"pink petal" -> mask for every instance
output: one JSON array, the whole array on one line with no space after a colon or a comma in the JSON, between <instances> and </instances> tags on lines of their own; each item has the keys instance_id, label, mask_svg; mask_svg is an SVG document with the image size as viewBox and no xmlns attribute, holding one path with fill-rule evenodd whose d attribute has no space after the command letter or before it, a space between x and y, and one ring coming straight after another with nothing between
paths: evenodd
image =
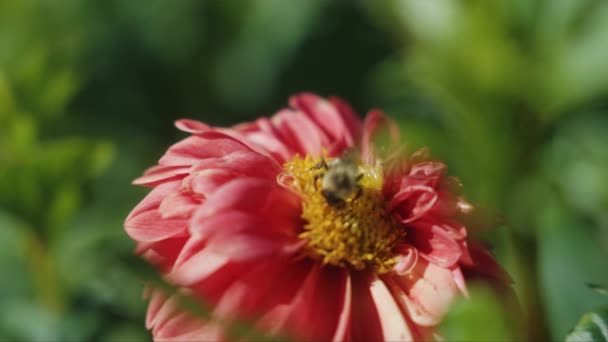
<instances>
[{"instance_id":1,"label":"pink petal","mask_svg":"<svg viewBox=\"0 0 608 342\"><path fill-rule=\"evenodd\" d=\"M453 278L455 282L455 283L462 294L465 298L468 298L469 296L464 277L460 268L461 267L454 267L452 270Z\"/></svg>"},{"instance_id":2,"label":"pink petal","mask_svg":"<svg viewBox=\"0 0 608 342\"><path fill-rule=\"evenodd\" d=\"M460 293L458 287L453 278L452 270L437 266L436 264L421 261L416 266L410 275L402 276L396 276L392 278L397 282L402 289L407 294L407 298L403 298L406 307L410 318L417 324L425 326L431 326L437 324L448 310L454 299Z\"/></svg>"},{"instance_id":3,"label":"pink petal","mask_svg":"<svg viewBox=\"0 0 608 342\"><path fill-rule=\"evenodd\" d=\"M170 238L153 242L144 242L146 243L139 242L136 251L136 253L141 255L152 264L159 268L163 272L170 270L173 266L178 256L181 252L188 239L188 236L179 236L181 237Z\"/></svg>"},{"instance_id":4,"label":"pink petal","mask_svg":"<svg viewBox=\"0 0 608 342\"><path fill-rule=\"evenodd\" d=\"M144 176L138 178L133 181L132 184L136 185L155 186L169 181L181 179L182 178L189 173L190 166L167 166L159 165L149 169L145 172Z\"/></svg>"},{"instance_id":5,"label":"pink petal","mask_svg":"<svg viewBox=\"0 0 608 342\"><path fill-rule=\"evenodd\" d=\"M143 212L158 208L165 197L169 194L178 190L180 185L180 181L173 181L171 182L162 184L157 186L149 192L147 196L133 209L126 219L125 222L130 220L133 217Z\"/></svg>"},{"instance_id":6,"label":"pink petal","mask_svg":"<svg viewBox=\"0 0 608 342\"><path fill-rule=\"evenodd\" d=\"M148 308L146 315L146 328L151 329L159 319L159 312L165 303L167 299L167 297L162 291L153 289L151 293Z\"/></svg>"},{"instance_id":7,"label":"pink petal","mask_svg":"<svg viewBox=\"0 0 608 342\"><path fill-rule=\"evenodd\" d=\"M225 340L224 329L219 323L206 321L199 318L188 312L184 312L183 311L173 317L166 323L159 328L155 329L154 334L155 341L173 341L177 342L192 341L220 341Z\"/></svg>"},{"instance_id":8,"label":"pink petal","mask_svg":"<svg viewBox=\"0 0 608 342\"><path fill-rule=\"evenodd\" d=\"M402 275L409 273L415 266L418 260L418 250L414 247L410 245L407 245L399 247L398 252L399 253L396 257L396 263L393 268L397 274Z\"/></svg>"},{"instance_id":9,"label":"pink petal","mask_svg":"<svg viewBox=\"0 0 608 342\"><path fill-rule=\"evenodd\" d=\"M289 243L286 239L274 236L265 236L259 233L252 233L246 234L243 233L239 234L220 234L213 237L209 240L207 249L219 255L223 255L233 261L246 261L263 257L278 257L283 251L283 247Z\"/></svg>"},{"instance_id":10,"label":"pink petal","mask_svg":"<svg viewBox=\"0 0 608 342\"><path fill-rule=\"evenodd\" d=\"M174 218L170 219L163 219L158 211L153 209L139 214L129 218L125 223L125 229L128 235L136 241L151 242L158 241L169 238L183 236L187 235L188 221L187 219Z\"/></svg>"},{"instance_id":11,"label":"pink petal","mask_svg":"<svg viewBox=\"0 0 608 342\"><path fill-rule=\"evenodd\" d=\"M194 253L191 257L184 261L176 264L172 272L168 274L167 278L172 282L184 286L192 285L204 279L220 269L230 261L230 258L209 249L204 248L197 253Z\"/></svg>"},{"instance_id":12,"label":"pink petal","mask_svg":"<svg viewBox=\"0 0 608 342\"><path fill-rule=\"evenodd\" d=\"M247 140L265 150L277 161L282 164L290 160L295 153L294 151L287 147L287 145L280 140L261 132L255 132L247 134Z\"/></svg>"},{"instance_id":13,"label":"pink petal","mask_svg":"<svg viewBox=\"0 0 608 342\"><path fill-rule=\"evenodd\" d=\"M173 317L177 315L181 312L180 307L178 303L178 299L175 297L168 297L160 292L155 299L157 301L153 311L149 311L147 317L147 322L148 328L153 328L153 334L156 335L155 332L159 330Z\"/></svg>"},{"instance_id":14,"label":"pink petal","mask_svg":"<svg viewBox=\"0 0 608 342\"><path fill-rule=\"evenodd\" d=\"M274 179L278 173L282 171L282 166L277 163L274 159L258 153L250 151L237 151L218 158L211 158L205 159L200 162L193 168L192 173L195 174L198 172L210 169L220 169L238 175L268 179L269 180Z\"/></svg>"},{"instance_id":15,"label":"pink petal","mask_svg":"<svg viewBox=\"0 0 608 342\"><path fill-rule=\"evenodd\" d=\"M284 132L284 136L290 137L290 143L293 149L303 156L310 154L314 156L320 156L322 151L323 146L327 146L328 140L321 130L307 117L300 113L289 110L283 110L273 117L272 121L280 130Z\"/></svg>"},{"instance_id":16,"label":"pink petal","mask_svg":"<svg viewBox=\"0 0 608 342\"><path fill-rule=\"evenodd\" d=\"M438 182L444 175L446 171L446 165L440 162L431 161L422 162L416 163L412 165L410 170L409 175L415 177L432 179L435 181L431 184L428 185L432 187L437 187Z\"/></svg>"},{"instance_id":17,"label":"pink petal","mask_svg":"<svg viewBox=\"0 0 608 342\"><path fill-rule=\"evenodd\" d=\"M175 122L175 126L182 131L187 132L193 134L199 134L213 129L210 126L199 121L188 119L180 119Z\"/></svg>"},{"instance_id":18,"label":"pink petal","mask_svg":"<svg viewBox=\"0 0 608 342\"><path fill-rule=\"evenodd\" d=\"M408 231L409 240L417 249L422 257L442 267L449 267L455 264L459 259L462 253L459 244L441 227L434 224L423 222L417 222L411 225L415 228Z\"/></svg>"},{"instance_id":19,"label":"pink petal","mask_svg":"<svg viewBox=\"0 0 608 342\"><path fill-rule=\"evenodd\" d=\"M237 175L230 171L222 169L207 169L205 170L199 171L190 178L190 184L191 190L195 193L204 197L207 197L230 180L234 179Z\"/></svg>"},{"instance_id":20,"label":"pink petal","mask_svg":"<svg viewBox=\"0 0 608 342\"><path fill-rule=\"evenodd\" d=\"M289 100L290 106L297 109L305 114L329 137L332 142L339 142L344 141L348 147L353 146L355 142L354 135L356 133L353 129L356 125L357 120L353 118L352 111L347 110L343 112L339 111L332 103L311 93L303 93L292 96ZM340 109L346 109L343 105Z\"/></svg>"},{"instance_id":21,"label":"pink petal","mask_svg":"<svg viewBox=\"0 0 608 342\"><path fill-rule=\"evenodd\" d=\"M436 328L432 325L425 326L417 324L412 318L420 313L412 312L411 308L413 305L407 295L399 285L397 281L394 280L392 276L385 276L382 280L390 292L398 306L410 330L412 341L433 341L437 340L441 341L443 339L434 336Z\"/></svg>"},{"instance_id":22,"label":"pink petal","mask_svg":"<svg viewBox=\"0 0 608 342\"><path fill-rule=\"evenodd\" d=\"M397 220L404 224L406 224L417 220L426 215L436 202L438 197L434 189L423 185L413 185L401 189L398 193L396 193L389 203L388 209L393 212Z\"/></svg>"},{"instance_id":23,"label":"pink petal","mask_svg":"<svg viewBox=\"0 0 608 342\"><path fill-rule=\"evenodd\" d=\"M351 282L350 277L348 277L345 290L343 294L344 298L343 304L340 310L337 327L334 335L331 341L344 341L351 338L350 337L351 318L352 312L352 286Z\"/></svg>"},{"instance_id":24,"label":"pink petal","mask_svg":"<svg viewBox=\"0 0 608 342\"><path fill-rule=\"evenodd\" d=\"M402 311L384 282L377 279L371 284L370 292L379 314L383 337L383 340L388 341L408 341L413 339L410 329Z\"/></svg>"},{"instance_id":25,"label":"pink petal","mask_svg":"<svg viewBox=\"0 0 608 342\"><path fill-rule=\"evenodd\" d=\"M235 129L217 129L215 133L220 133L242 143L251 150L274 159L281 165L291 158L292 154L284 149L287 147L284 145L282 140L277 140L274 136L261 132L257 128L250 131L245 131L241 130L240 125L233 128ZM274 153L276 147L280 152L286 151L285 155ZM246 124L245 126L255 127L257 122L252 124ZM269 147L262 143L263 142L269 142ZM287 159L280 159L281 156L285 157ZM205 133L206 136L212 133ZM252 138L255 134L256 139ZM260 141L257 140L258 137Z\"/></svg>"},{"instance_id":26,"label":"pink petal","mask_svg":"<svg viewBox=\"0 0 608 342\"><path fill-rule=\"evenodd\" d=\"M188 137L170 147L165 155L159 161L160 165L179 165L186 166L193 165L203 159L223 156L229 153L237 151L252 151L245 144L230 136L218 132L208 131L198 135Z\"/></svg>"},{"instance_id":27,"label":"pink petal","mask_svg":"<svg viewBox=\"0 0 608 342\"><path fill-rule=\"evenodd\" d=\"M190 195L186 195L180 192L174 192L165 197L161 203L158 210L160 214L163 219L186 219L190 218L195 209L201 204L201 201L194 198Z\"/></svg>"},{"instance_id":28,"label":"pink petal","mask_svg":"<svg viewBox=\"0 0 608 342\"><path fill-rule=\"evenodd\" d=\"M260 261L239 277L224 293L216 306L214 313L221 317L229 319L258 319L278 306L291 303L311 269L311 262L294 263L290 261L270 258Z\"/></svg>"},{"instance_id":29,"label":"pink petal","mask_svg":"<svg viewBox=\"0 0 608 342\"><path fill-rule=\"evenodd\" d=\"M349 147L356 145L361 134L362 128L362 122L356 114L350 105L341 99L337 97L330 97L329 101L338 111L341 115L344 123L347 128L346 130L347 134L343 135L348 148Z\"/></svg>"},{"instance_id":30,"label":"pink petal","mask_svg":"<svg viewBox=\"0 0 608 342\"><path fill-rule=\"evenodd\" d=\"M240 178L229 182L212 194L201 207L196 215L201 215L209 217L217 214L225 210L232 210L249 211L257 213L261 215L274 215L278 217L289 218L295 218L300 216L300 201L299 197L276 183L276 181L266 181L253 178Z\"/></svg>"}]
</instances>

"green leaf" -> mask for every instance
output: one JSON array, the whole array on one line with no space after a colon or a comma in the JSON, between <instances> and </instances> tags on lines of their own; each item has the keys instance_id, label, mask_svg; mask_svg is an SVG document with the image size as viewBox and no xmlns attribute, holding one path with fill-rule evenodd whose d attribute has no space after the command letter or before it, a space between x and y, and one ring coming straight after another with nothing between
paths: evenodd
<instances>
[{"instance_id":1,"label":"green leaf","mask_svg":"<svg viewBox=\"0 0 608 342\"><path fill-rule=\"evenodd\" d=\"M567 335L566 340L567 342L582 341L608 341L608 307L604 307L590 312L583 315L573 330Z\"/></svg>"},{"instance_id":2,"label":"green leaf","mask_svg":"<svg viewBox=\"0 0 608 342\"><path fill-rule=\"evenodd\" d=\"M470 290L470 299L461 299L455 303L448 313L443 322L440 329L446 341L507 341L516 340L515 330L512 326L504 307L494 293L487 288L473 286Z\"/></svg>"},{"instance_id":3,"label":"green leaf","mask_svg":"<svg viewBox=\"0 0 608 342\"><path fill-rule=\"evenodd\" d=\"M584 282L605 283L608 279L608 274L600 271L605 269L606 254L600 246L597 239L593 235L593 230L583 223L564 214L564 209L558 207L551 213L547 212L539 245L538 255L540 288L547 314L547 320L551 329L553 339L563 339L567 333L567 329L572 326L581 315L591 310L598 305L598 295L585 288Z\"/></svg>"},{"instance_id":4,"label":"green leaf","mask_svg":"<svg viewBox=\"0 0 608 342\"><path fill-rule=\"evenodd\" d=\"M604 296L608 296L608 285L604 284L604 285L588 283L587 286L598 293L604 295Z\"/></svg>"}]
</instances>

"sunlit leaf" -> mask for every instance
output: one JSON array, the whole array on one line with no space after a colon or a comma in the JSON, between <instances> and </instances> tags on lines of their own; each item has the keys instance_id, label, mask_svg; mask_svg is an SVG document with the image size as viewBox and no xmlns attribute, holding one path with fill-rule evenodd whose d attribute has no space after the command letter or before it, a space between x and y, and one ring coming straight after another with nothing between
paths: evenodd
<instances>
[{"instance_id":1,"label":"sunlit leaf","mask_svg":"<svg viewBox=\"0 0 608 342\"><path fill-rule=\"evenodd\" d=\"M583 315L573 330L566 336L566 341L571 342L584 342L582 341L599 342L608 341L608 307L602 309L598 309Z\"/></svg>"},{"instance_id":2,"label":"sunlit leaf","mask_svg":"<svg viewBox=\"0 0 608 342\"><path fill-rule=\"evenodd\" d=\"M603 295L608 296L608 285L603 284L603 285L598 284L594 284L588 283L587 286L598 293Z\"/></svg>"}]
</instances>

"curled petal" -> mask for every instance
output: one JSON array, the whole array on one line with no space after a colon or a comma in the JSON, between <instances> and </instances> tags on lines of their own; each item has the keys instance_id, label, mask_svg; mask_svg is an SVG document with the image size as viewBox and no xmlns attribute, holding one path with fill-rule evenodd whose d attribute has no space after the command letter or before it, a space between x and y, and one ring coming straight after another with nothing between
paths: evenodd
<instances>
[{"instance_id":1,"label":"curled petal","mask_svg":"<svg viewBox=\"0 0 608 342\"><path fill-rule=\"evenodd\" d=\"M369 164L373 164L375 151L374 150L373 140L377 135L382 133L383 129L387 129L392 144L398 143L399 137L399 129L395 122L391 119L384 115L384 113L378 110L371 110L365 118L363 125L363 134L361 146L361 155L363 161Z\"/></svg>"},{"instance_id":2,"label":"curled petal","mask_svg":"<svg viewBox=\"0 0 608 342\"><path fill-rule=\"evenodd\" d=\"M182 131L187 132L193 134L199 134L213 129L209 126L199 121L188 119L180 119L175 122L175 126Z\"/></svg>"},{"instance_id":3,"label":"curled petal","mask_svg":"<svg viewBox=\"0 0 608 342\"><path fill-rule=\"evenodd\" d=\"M440 162L429 161L412 164L409 174L411 176L422 178L432 179L434 182L428 186L436 187L438 182L445 173L446 169L446 165Z\"/></svg>"},{"instance_id":4,"label":"curled petal","mask_svg":"<svg viewBox=\"0 0 608 342\"><path fill-rule=\"evenodd\" d=\"M396 263L393 268L397 274L402 275L409 273L415 266L418 260L418 250L410 245L405 245L398 248L398 253L399 253L396 257Z\"/></svg>"},{"instance_id":5,"label":"curled petal","mask_svg":"<svg viewBox=\"0 0 608 342\"><path fill-rule=\"evenodd\" d=\"M417 324L424 326L431 326L436 325L445 314L459 291L458 287L454 280L453 275L451 270L426 262L420 261L410 275L392 277L408 296L403 298L410 318Z\"/></svg>"},{"instance_id":6,"label":"curled petal","mask_svg":"<svg viewBox=\"0 0 608 342\"><path fill-rule=\"evenodd\" d=\"M462 254L460 246L442 227L438 225L422 222L411 225L416 229L410 230L408 235L410 241L418 250L421 256L433 263L442 267L450 267L457 263Z\"/></svg>"},{"instance_id":7,"label":"curled petal","mask_svg":"<svg viewBox=\"0 0 608 342\"><path fill-rule=\"evenodd\" d=\"M183 166L179 165L175 166L168 166L158 165L147 170L143 176L136 179L131 184L138 185L150 186L152 187L169 181L176 180L180 179L186 176L190 171L190 166Z\"/></svg>"},{"instance_id":8,"label":"curled petal","mask_svg":"<svg viewBox=\"0 0 608 342\"><path fill-rule=\"evenodd\" d=\"M413 185L404 188L394 195L389 204L388 210L392 212L401 223L406 224L416 220L426 215L436 202L438 198L437 194L433 188L423 185Z\"/></svg>"}]
</instances>

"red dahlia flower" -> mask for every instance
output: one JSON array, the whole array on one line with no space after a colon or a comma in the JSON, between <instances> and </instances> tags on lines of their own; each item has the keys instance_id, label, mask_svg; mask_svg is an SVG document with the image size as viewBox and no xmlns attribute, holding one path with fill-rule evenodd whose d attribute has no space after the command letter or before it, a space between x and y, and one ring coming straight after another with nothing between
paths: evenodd
<instances>
[{"instance_id":1,"label":"red dahlia flower","mask_svg":"<svg viewBox=\"0 0 608 342\"><path fill-rule=\"evenodd\" d=\"M192 120L179 120L176 126L192 135L172 146L156 165L133 183L154 188L126 219L125 230L137 243L137 251L162 271L168 281L213 307L213 317L222 320L234 319L245 320L270 333L302 340L374 341L383 340L429 340L437 337L434 329L455 297L467 294L465 280L473 276L481 276L503 282L508 278L487 251L467 238L467 228L463 223L473 207L461 198L459 181L446 175L445 164L429 159L423 151L406 158L379 158L371 140L380 124L388 125L393 139L398 135L394 125L380 111L371 111L362 123L347 104L336 98L326 100L311 94L299 94L290 99L291 108L282 110L272 117L228 128L215 128ZM225 328L214 320L203 321L180 308L176 301L158 290L151 290L146 324L156 340L221 340L227 338Z\"/></svg>"}]
</instances>

